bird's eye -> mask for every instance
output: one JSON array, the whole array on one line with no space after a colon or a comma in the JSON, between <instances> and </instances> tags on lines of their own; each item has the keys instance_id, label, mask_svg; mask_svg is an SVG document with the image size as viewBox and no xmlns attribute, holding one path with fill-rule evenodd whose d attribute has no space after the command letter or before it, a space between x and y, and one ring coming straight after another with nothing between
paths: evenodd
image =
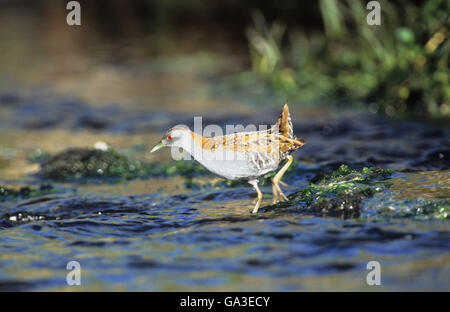
<instances>
[{"instance_id":1,"label":"bird's eye","mask_svg":"<svg viewBox=\"0 0 450 312\"><path fill-rule=\"evenodd\" d=\"M172 140L172 136L170 135L168 135L167 138L169 141Z\"/></svg>"}]
</instances>

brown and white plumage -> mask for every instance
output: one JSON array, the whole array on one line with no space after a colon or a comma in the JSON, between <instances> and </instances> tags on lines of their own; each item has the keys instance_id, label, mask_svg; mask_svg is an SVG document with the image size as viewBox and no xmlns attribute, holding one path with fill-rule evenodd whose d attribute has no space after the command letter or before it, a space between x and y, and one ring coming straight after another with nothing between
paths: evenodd
<instances>
[{"instance_id":1,"label":"brown and white plumage","mask_svg":"<svg viewBox=\"0 0 450 312\"><path fill-rule=\"evenodd\" d=\"M163 146L174 146L182 148L207 169L218 176L233 180L239 179L246 180L254 187L258 194L258 200L252 212L257 212L262 200L262 195L258 186L258 179L267 173L276 170L281 162L287 158L287 162L272 179L272 185L275 202L279 200L287 200L279 185L281 178L293 160L291 153L304 145L306 141L295 137L287 103L286 103L275 125L268 130L236 133L212 138L206 138L183 127L175 127L167 131L166 135L152 151L156 150Z\"/></svg>"}]
</instances>

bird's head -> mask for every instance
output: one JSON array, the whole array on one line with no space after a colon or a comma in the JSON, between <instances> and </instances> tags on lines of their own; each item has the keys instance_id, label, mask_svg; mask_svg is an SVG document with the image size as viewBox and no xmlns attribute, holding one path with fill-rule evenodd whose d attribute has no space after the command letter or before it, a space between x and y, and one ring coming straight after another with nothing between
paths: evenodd
<instances>
[{"instance_id":1,"label":"bird's head","mask_svg":"<svg viewBox=\"0 0 450 312\"><path fill-rule=\"evenodd\" d=\"M151 151L151 153L152 153L164 147L185 147L186 143L190 142L191 138L190 130L186 127L181 126L177 126L168 130L164 136L156 146L155 145Z\"/></svg>"}]
</instances>

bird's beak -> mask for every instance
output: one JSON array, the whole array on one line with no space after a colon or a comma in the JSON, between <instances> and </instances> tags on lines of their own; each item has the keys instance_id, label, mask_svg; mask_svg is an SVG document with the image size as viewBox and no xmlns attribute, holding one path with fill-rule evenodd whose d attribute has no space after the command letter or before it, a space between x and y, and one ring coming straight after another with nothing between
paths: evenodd
<instances>
[{"instance_id":1,"label":"bird's beak","mask_svg":"<svg viewBox=\"0 0 450 312\"><path fill-rule=\"evenodd\" d=\"M151 153L152 153L166 146L166 144L162 141L160 141L156 146L155 145L151 151Z\"/></svg>"}]
</instances>

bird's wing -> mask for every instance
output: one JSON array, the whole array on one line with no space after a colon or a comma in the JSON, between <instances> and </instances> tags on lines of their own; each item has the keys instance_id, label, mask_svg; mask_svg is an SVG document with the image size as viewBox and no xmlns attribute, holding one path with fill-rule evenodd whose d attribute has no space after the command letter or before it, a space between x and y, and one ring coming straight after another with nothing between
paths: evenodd
<instances>
[{"instance_id":1,"label":"bird's wing","mask_svg":"<svg viewBox=\"0 0 450 312\"><path fill-rule=\"evenodd\" d=\"M212 151L222 148L226 150L232 150L236 152L243 152L241 151L266 153L270 154L276 152L285 152L294 151L306 143L304 140L298 139L292 139L277 133L274 133L269 130L268 131L248 132L241 132L219 137L209 138L205 138L203 144L203 148Z\"/></svg>"}]
</instances>

